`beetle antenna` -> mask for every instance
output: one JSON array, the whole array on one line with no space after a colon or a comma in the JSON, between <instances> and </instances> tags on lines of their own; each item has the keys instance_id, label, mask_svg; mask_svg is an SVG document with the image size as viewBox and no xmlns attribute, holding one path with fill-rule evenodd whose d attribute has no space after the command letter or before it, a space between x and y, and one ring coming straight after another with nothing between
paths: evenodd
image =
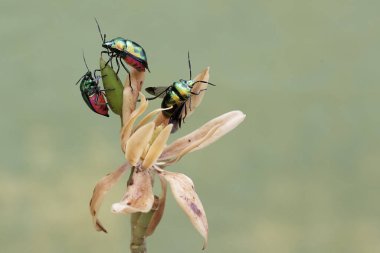
<instances>
[{"instance_id":1,"label":"beetle antenna","mask_svg":"<svg viewBox=\"0 0 380 253\"><path fill-rule=\"evenodd\" d=\"M206 81L200 80L195 82L194 81L193 85L196 83L201 82L202 83L206 83L213 86L217 86L214 84Z\"/></svg>"},{"instance_id":2,"label":"beetle antenna","mask_svg":"<svg viewBox=\"0 0 380 253\"><path fill-rule=\"evenodd\" d=\"M85 65L88 71L90 72L90 71L86 62L85 55L84 56L84 51L82 51L82 54Z\"/></svg>"},{"instance_id":3,"label":"beetle antenna","mask_svg":"<svg viewBox=\"0 0 380 253\"><path fill-rule=\"evenodd\" d=\"M81 78L74 84L76 85L83 79L85 75L81 76Z\"/></svg>"},{"instance_id":4,"label":"beetle antenna","mask_svg":"<svg viewBox=\"0 0 380 253\"><path fill-rule=\"evenodd\" d=\"M192 78L191 62L190 59L189 50L188 52L188 60L190 75L190 79L189 80L193 79Z\"/></svg>"},{"instance_id":5,"label":"beetle antenna","mask_svg":"<svg viewBox=\"0 0 380 253\"><path fill-rule=\"evenodd\" d=\"M105 33L103 37L100 27L100 26L96 18L95 19L98 29L99 33L100 33L101 39L104 44L105 40L106 34L105 36Z\"/></svg>"}]
</instances>

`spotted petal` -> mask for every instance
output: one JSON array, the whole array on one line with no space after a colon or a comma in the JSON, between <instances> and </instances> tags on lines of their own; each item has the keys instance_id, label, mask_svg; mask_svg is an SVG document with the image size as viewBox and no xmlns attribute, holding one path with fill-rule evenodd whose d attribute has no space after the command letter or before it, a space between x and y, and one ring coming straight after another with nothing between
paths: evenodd
<instances>
[{"instance_id":1,"label":"spotted petal","mask_svg":"<svg viewBox=\"0 0 380 253\"><path fill-rule=\"evenodd\" d=\"M154 200L154 194L153 196L151 177L148 170L138 171L136 168L127 188L127 191L121 201L112 205L112 212L117 213L130 213L141 212L145 213L150 211L152 207Z\"/></svg>"},{"instance_id":2,"label":"spotted petal","mask_svg":"<svg viewBox=\"0 0 380 253\"><path fill-rule=\"evenodd\" d=\"M193 183L191 179L185 175L180 173L175 173L167 171L160 170L160 176L164 178L170 185L171 190L177 202L189 218L193 225L202 236L204 239L204 244L203 249L205 249L207 245L208 235L208 225L206 215L202 204L196 192L195 191Z\"/></svg>"},{"instance_id":3,"label":"spotted petal","mask_svg":"<svg viewBox=\"0 0 380 253\"><path fill-rule=\"evenodd\" d=\"M129 167L129 163L125 163L120 167L112 173L108 174L99 181L94 188L92 197L90 201L90 211L95 228L98 231L103 231L103 232L107 233L107 231L100 222L97 217L98 211L100 207L105 196L115 183L119 182L118 181Z\"/></svg>"}]
</instances>

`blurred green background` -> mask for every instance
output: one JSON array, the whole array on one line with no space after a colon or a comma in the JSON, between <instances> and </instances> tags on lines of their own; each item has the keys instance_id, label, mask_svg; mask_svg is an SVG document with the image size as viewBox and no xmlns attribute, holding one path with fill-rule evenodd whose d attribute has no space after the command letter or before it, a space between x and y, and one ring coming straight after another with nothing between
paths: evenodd
<instances>
[{"instance_id":1,"label":"blurred green background","mask_svg":"<svg viewBox=\"0 0 380 253\"><path fill-rule=\"evenodd\" d=\"M94 20L96 16L108 38L123 36L144 45L152 72L146 78L146 85L167 85L180 78L188 78L187 51L190 49L194 74L211 65L211 81L218 86L210 87L203 103L175 136L181 136L214 117L231 110L239 109L247 114L246 121L230 134L208 148L189 155L170 170L183 172L192 178L205 207L209 221L210 233L208 252L303 252L380 252L380 206L379 202L380 156L379 79L380 31L379 1L289 1L112 1L20 1L2 0L0 12L1 50L0 66L3 115L0 126L1 143L0 150L0 238L1 252L129 252L129 217L110 214L110 205L122 198L124 183L118 184L107 197L99 215L109 231L107 235L94 231L88 209L88 204L95 182L124 162L119 143L119 118L112 114L109 119L92 113L82 100L78 87L73 85L85 71L81 53L83 49L91 69L97 68L101 42ZM148 239L148 252L201 252L202 240L170 195L164 218L153 237Z\"/></svg>"}]
</instances>

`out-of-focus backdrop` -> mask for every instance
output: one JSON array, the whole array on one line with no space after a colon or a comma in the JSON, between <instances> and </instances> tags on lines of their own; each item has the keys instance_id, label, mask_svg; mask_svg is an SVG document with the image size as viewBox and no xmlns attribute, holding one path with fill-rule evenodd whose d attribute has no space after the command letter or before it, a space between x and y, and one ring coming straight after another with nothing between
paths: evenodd
<instances>
[{"instance_id":1,"label":"out-of-focus backdrop","mask_svg":"<svg viewBox=\"0 0 380 253\"><path fill-rule=\"evenodd\" d=\"M191 53L193 73L197 73L207 66L211 67L211 81L218 86L209 88L202 104L175 136L182 136L214 117L231 110L239 109L247 114L246 121L230 134L206 149L190 154L170 170L183 172L191 177L204 204L209 221L210 233L208 252L284 252L380 252L380 206L379 202L380 156L380 70L379 1L200 1L21 1L2 0L0 12L0 56L2 118L0 126L0 168L0 237L1 253L29 252L33 253L70 252L129 252L129 217L110 214L110 205L121 198L125 186L122 182L112 190L101 209L100 217L110 233L106 235L93 230L89 213L88 204L95 182L123 162L119 141L120 119L112 113L109 119L93 113L83 102L76 82L86 70L82 58L82 49L92 70L97 67L101 44L94 17L98 19L108 38L122 36L140 43L146 50L151 70L146 77L146 86L167 85L180 78L188 78L187 51ZM202 240L169 194L165 216L153 237L148 239L148 252L201 252Z\"/></svg>"}]
</instances>

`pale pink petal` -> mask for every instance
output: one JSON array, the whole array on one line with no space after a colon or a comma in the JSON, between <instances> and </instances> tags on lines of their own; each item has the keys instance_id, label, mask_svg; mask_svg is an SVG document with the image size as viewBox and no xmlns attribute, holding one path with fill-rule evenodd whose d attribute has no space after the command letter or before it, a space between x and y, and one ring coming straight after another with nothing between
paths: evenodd
<instances>
[{"instance_id":1,"label":"pale pink petal","mask_svg":"<svg viewBox=\"0 0 380 253\"><path fill-rule=\"evenodd\" d=\"M165 180L163 180L160 176L161 186L162 188L161 195L158 202L157 210L155 210L147 229L145 235L148 236L152 235L156 228L160 222L162 218L164 212L166 200L167 184Z\"/></svg>"},{"instance_id":2,"label":"pale pink petal","mask_svg":"<svg viewBox=\"0 0 380 253\"><path fill-rule=\"evenodd\" d=\"M177 202L189 218L191 222L204 239L204 244L203 249L207 246L208 234L208 225L206 215L202 204L196 192L195 191L193 183L191 179L185 175L180 173L175 173L167 171L161 170L161 175L170 185L171 190Z\"/></svg>"},{"instance_id":3,"label":"pale pink petal","mask_svg":"<svg viewBox=\"0 0 380 253\"><path fill-rule=\"evenodd\" d=\"M121 140L121 146L124 153L125 151L125 146L131 134L132 134L133 126L134 123L139 116L144 113L148 106L148 103L145 97L141 92L141 102L139 107L135 110L132 113L129 117L129 119L123 126L121 130L120 136Z\"/></svg>"},{"instance_id":4,"label":"pale pink petal","mask_svg":"<svg viewBox=\"0 0 380 253\"><path fill-rule=\"evenodd\" d=\"M106 229L105 229L97 218L98 210L100 207L105 196L114 184L118 181L128 168L129 166L127 162L120 167L112 173L108 174L99 181L94 188L92 197L90 201L90 212L92 216L93 223L97 231L102 231L107 233Z\"/></svg>"},{"instance_id":5,"label":"pale pink petal","mask_svg":"<svg viewBox=\"0 0 380 253\"><path fill-rule=\"evenodd\" d=\"M213 135L209 138L208 138L192 151L195 151L203 148L211 144L219 139L223 136L228 133L234 129L241 123L242 123L246 116L245 114L240 111L232 111L230 112L225 114L217 118L223 119L221 120L224 122L220 124L220 127L218 127ZM228 120L223 120L224 119L225 119L228 118Z\"/></svg>"},{"instance_id":6,"label":"pale pink petal","mask_svg":"<svg viewBox=\"0 0 380 253\"><path fill-rule=\"evenodd\" d=\"M136 167L132 177L127 187L127 191L121 201L112 205L112 212L117 213L130 213L141 212L145 213L150 211L152 207L154 201L154 197L152 189L152 184L151 177L148 170L138 170Z\"/></svg>"},{"instance_id":7,"label":"pale pink petal","mask_svg":"<svg viewBox=\"0 0 380 253\"><path fill-rule=\"evenodd\" d=\"M138 124L135 128L134 130L136 130L142 126L142 125L146 124L156 115L161 112L165 110L168 110L172 108L173 107L168 107L170 108L159 108L147 114Z\"/></svg>"},{"instance_id":8,"label":"pale pink petal","mask_svg":"<svg viewBox=\"0 0 380 253\"><path fill-rule=\"evenodd\" d=\"M150 167L156 162L158 158L161 154L166 145L166 143L170 135L173 126L174 125L170 124L164 128L159 134L151 145L146 155L141 167L142 169L146 169ZM154 124L153 121L152 124Z\"/></svg>"},{"instance_id":9,"label":"pale pink petal","mask_svg":"<svg viewBox=\"0 0 380 253\"><path fill-rule=\"evenodd\" d=\"M145 125L138 129L129 139L126 144L125 153L125 157L128 162L133 166L136 166L138 161L140 161L140 159L148 144L151 139L154 129L155 125L153 121L150 123Z\"/></svg>"},{"instance_id":10,"label":"pale pink petal","mask_svg":"<svg viewBox=\"0 0 380 253\"><path fill-rule=\"evenodd\" d=\"M125 125L129 120L132 113L135 109L137 99L145 78L145 72L143 71L137 71L136 69L132 68L131 67L130 73L130 77L132 84L133 90L131 87L129 81L129 75L127 75L126 82L124 86L123 94L122 121L123 125Z\"/></svg>"},{"instance_id":11,"label":"pale pink petal","mask_svg":"<svg viewBox=\"0 0 380 253\"><path fill-rule=\"evenodd\" d=\"M185 149L186 153L194 151L204 147L214 142L218 139L232 130L244 120L245 116L241 111L231 111L220 116L208 122L196 130L185 136L175 141L164 149L163 153L159 159L161 161L176 160L182 154ZM192 145L192 143L196 143L196 145ZM191 150L187 149L191 146Z\"/></svg>"},{"instance_id":12,"label":"pale pink petal","mask_svg":"<svg viewBox=\"0 0 380 253\"><path fill-rule=\"evenodd\" d=\"M184 156L195 149L209 138L215 133L219 126L220 125L216 125L208 131L206 135L201 138L191 142L191 143L175 155L177 156L175 157L170 160L165 160L164 165L164 166L168 166L178 161Z\"/></svg>"},{"instance_id":13,"label":"pale pink petal","mask_svg":"<svg viewBox=\"0 0 380 253\"><path fill-rule=\"evenodd\" d=\"M202 102L203 98L206 93L206 88L207 90L208 85L207 83L197 82L199 83L195 83L191 91L196 94L192 94L190 99L186 102L186 117L190 116L200 104ZM194 78L194 82L199 81L203 81L208 82L209 80L209 67L205 69ZM184 109L182 117L185 117L185 111Z\"/></svg>"},{"instance_id":14,"label":"pale pink petal","mask_svg":"<svg viewBox=\"0 0 380 253\"><path fill-rule=\"evenodd\" d=\"M165 116L163 113L159 113L161 114L158 114L154 122L155 122L156 126L162 125L165 126L169 124L169 120L170 118Z\"/></svg>"}]
</instances>

